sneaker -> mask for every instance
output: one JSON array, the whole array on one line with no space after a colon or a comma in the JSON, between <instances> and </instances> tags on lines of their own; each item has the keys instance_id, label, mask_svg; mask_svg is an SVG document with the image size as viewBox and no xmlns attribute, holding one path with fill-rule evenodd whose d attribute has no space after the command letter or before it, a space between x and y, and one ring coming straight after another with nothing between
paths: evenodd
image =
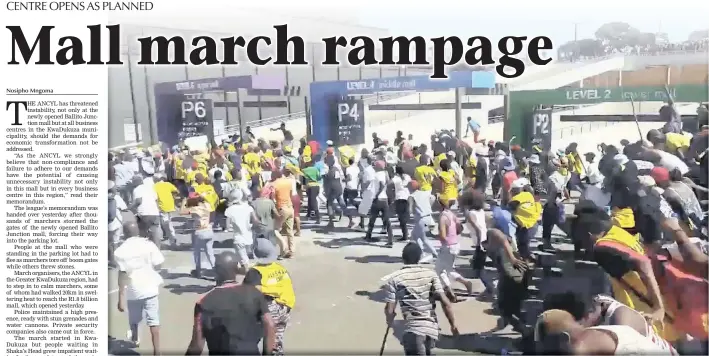
<instances>
[{"instance_id":1,"label":"sneaker","mask_svg":"<svg viewBox=\"0 0 709 356\"><path fill-rule=\"evenodd\" d=\"M131 330L129 328L126 333L126 339L134 345L134 347L139 347L140 343L140 341L138 337L137 336L135 340L133 340L133 335Z\"/></svg>"}]
</instances>

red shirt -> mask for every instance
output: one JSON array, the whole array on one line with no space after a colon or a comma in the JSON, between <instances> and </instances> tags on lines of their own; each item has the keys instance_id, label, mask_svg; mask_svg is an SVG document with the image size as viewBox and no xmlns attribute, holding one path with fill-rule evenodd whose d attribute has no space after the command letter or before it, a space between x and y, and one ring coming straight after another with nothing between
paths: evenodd
<instances>
[{"instance_id":1,"label":"red shirt","mask_svg":"<svg viewBox=\"0 0 709 356\"><path fill-rule=\"evenodd\" d=\"M308 145L311 149L311 152L313 156L319 152L319 150L320 146L318 142L314 141L310 141L309 143L308 141Z\"/></svg>"},{"instance_id":2,"label":"red shirt","mask_svg":"<svg viewBox=\"0 0 709 356\"><path fill-rule=\"evenodd\" d=\"M518 179L518 177L515 171L509 171L504 174L502 178L503 188L506 192L509 192L511 187L512 182Z\"/></svg>"}]
</instances>

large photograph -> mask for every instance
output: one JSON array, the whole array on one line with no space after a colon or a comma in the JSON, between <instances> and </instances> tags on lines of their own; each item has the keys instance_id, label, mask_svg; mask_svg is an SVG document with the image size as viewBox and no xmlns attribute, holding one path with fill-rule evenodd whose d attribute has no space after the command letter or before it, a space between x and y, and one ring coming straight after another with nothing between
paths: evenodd
<instances>
[{"instance_id":1,"label":"large photograph","mask_svg":"<svg viewBox=\"0 0 709 356\"><path fill-rule=\"evenodd\" d=\"M409 354L684 354L707 353L707 167L709 32L698 14L669 18L663 9L651 7L624 12L547 2L537 8L467 7L439 11L418 3L394 8L370 2L363 6L239 9L235 6L183 15L185 22L166 15L159 19L120 17L123 66L108 67L109 347L110 354ZM239 46L233 53L238 65L223 64L197 65L140 65L146 54L175 63L184 57L177 35L188 45L194 38L263 37L282 42L280 26L303 41L288 41L286 59L270 45ZM372 52L352 39L359 36L372 39ZM254 58L268 58L291 64L254 64ZM326 38L344 37L331 53ZM435 77L444 62L446 78ZM155 13L168 4L156 1Z\"/></svg>"}]
</instances>

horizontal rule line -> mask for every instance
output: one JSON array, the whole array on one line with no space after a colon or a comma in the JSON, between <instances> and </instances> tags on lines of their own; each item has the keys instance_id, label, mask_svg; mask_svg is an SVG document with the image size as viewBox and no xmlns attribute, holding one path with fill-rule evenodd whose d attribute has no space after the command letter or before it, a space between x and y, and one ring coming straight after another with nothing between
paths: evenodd
<instances>
[{"instance_id":1,"label":"horizontal rule line","mask_svg":"<svg viewBox=\"0 0 709 356\"><path fill-rule=\"evenodd\" d=\"M71 94L51 93L6 93L6 95L11 96L97 96L100 94L96 93L81 93Z\"/></svg>"}]
</instances>

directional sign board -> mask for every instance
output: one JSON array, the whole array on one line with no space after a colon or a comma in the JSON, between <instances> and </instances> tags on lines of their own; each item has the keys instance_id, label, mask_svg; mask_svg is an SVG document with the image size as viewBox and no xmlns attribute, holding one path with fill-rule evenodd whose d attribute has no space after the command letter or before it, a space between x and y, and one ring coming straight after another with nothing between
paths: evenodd
<instances>
[{"instance_id":1,"label":"directional sign board","mask_svg":"<svg viewBox=\"0 0 709 356\"><path fill-rule=\"evenodd\" d=\"M185 99L180 104L180 109L181 129L178 133L178 137L181 139L197 136L206 135L210 140L214 137L213 122L213 102L209 99Z\"/></svg>"},{"instance_id":2,"label":"directional sign board","mask_svg":"<svg viewBox=\"0 0 709 356\"><path fill-rule=\"evenodd\" d=\"M357 145L365 143L365 129L364 104L362 100L356 100L348 98L342 98L333 102L333 108L334 116L337 121L333 126L336 131L333 136L336 137L338 146L349 145Z\"/></svg>"},{"instance_id":3,"label":"directional sign board","mask_svg":"<svg viewBox=\"0 0 709 356\"><path fill-rule=\"evenodd\" d=\"M532 141L536 139L541 140L543 148L547 149L551 149L552 129L552 108L547 109L538 109L533 112L530 122L530 137Z\"/></svg>"}]
</instances>

